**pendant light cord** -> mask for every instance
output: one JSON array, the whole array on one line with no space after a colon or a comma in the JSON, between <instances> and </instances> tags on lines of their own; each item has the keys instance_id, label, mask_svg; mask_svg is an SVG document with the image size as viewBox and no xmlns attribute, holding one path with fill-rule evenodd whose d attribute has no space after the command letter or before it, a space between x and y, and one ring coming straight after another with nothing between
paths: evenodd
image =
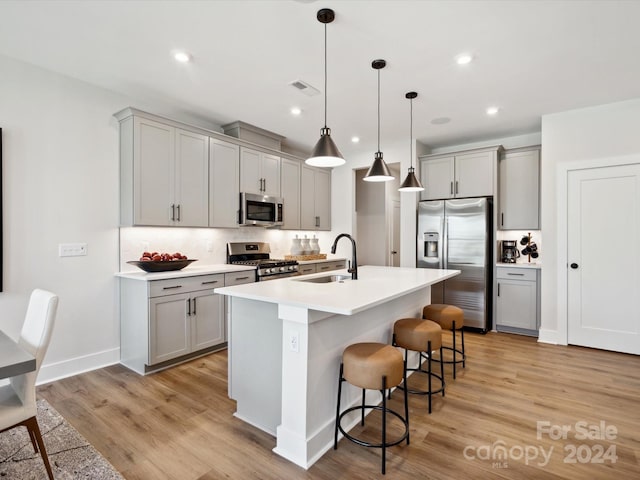
<instances>
[{"instance_id":1,"label":"pendant light cord","mask_svg":"<svg viewBox=\"0 0 640 480\"><path fill-rule=\"evenodd\" d=\"M377 103L378 111L378 147L377 149L379 153L380 151L380 69L377 70L378 74L378 105Z\"/></svg>"},{"instance_id":2,"label":"pendant light cord","mask_svg":"<svg viewBox=\"0 0 640 480\"><path fill-rule=\"evenodd\" d=\"M324 128L327 129L327 25L325 22L324 27L324 85L324 110L325 123Z\"/></svg>"},{"instance_id":3,"label":"pendant light cord","mask_svg":"<svg viewBox=\"0 0 640 480\"><path fill-rule=\"evenodd\" d=\"M413 102L413 98L410 98L410 166L412 169L413 151L412 134L413 128L413 108L412 106Z\"/></svg>"}]
</instances>

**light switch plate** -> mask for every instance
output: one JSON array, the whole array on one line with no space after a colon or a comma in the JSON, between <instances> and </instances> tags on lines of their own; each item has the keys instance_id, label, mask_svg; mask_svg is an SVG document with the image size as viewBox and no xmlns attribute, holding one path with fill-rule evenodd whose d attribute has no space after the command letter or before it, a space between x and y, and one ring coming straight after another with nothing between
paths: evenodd
<instances>
[{"instance_id":1,"label":"light switch plate","mask_svg":"<svg viewBox=\"0 0 640 480\"><path fill-rule=\"evenodd\" d=\"M59 244L59 257L82 256L87 256L87 243L66 243L64 244Z\"/></svg>"}]
</instances>

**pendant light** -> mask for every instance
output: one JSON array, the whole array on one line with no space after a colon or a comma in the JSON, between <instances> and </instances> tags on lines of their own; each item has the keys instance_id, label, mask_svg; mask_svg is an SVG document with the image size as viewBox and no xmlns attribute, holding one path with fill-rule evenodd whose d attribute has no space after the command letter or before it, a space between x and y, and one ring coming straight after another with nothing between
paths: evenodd
<instances>
[{"instance_id":1,"label":"pendant light","mask_svg":"<svg viewBox=\"0 0 640 480\"><path fill-rule=\"evenodd\" d=\"M417 92L409 92L404 96L410 100L410 165L407 176L401 185L398 191L405 192L415 192L422 191L425 189L415 175L415 170L412 165L413 157L413 141L412 137L413 125L413 99L418 96Z\"/></svg>"},{"instance_id":2,"label":"pendant light","mask_svg":"<svg viewBox=\"0 0 640 480\"><path fill-rule=\"evenodd\" d=\"M391 173L386 164L383 158L383 154L380 150L380 70L386 66L386 61L381 59L372 61L372 67L378 71L378 150L375 154L374 162L369 169L363 180L371 182L383 182L392 180L395 178Z\"/></svg>"},{"instance_id":3,"label":"pendant light","mask_svg":"<svg viewBox=\"0 0 640 480\"><path fill-rule=\"evenodd\" d=\"M324 106L324 113L325 121L324 126L321 130L321 136L314 148L310 157L304 162L309 165L321 167L334 167L344 165L345 161L341 153L331 138L330 134L331 132L327 125L327 24L332 22L335 17L334 11L330 9L322 9L317 12L317 17L318 21L324 24Z\"/></svg>"}]
</instances>

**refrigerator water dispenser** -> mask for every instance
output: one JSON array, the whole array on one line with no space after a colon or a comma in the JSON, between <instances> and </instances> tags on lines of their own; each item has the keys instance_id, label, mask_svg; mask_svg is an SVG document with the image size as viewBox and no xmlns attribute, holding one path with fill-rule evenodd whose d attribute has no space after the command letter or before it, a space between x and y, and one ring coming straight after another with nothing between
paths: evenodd
<instances>
[{"instance_id":1,"label":"refrigerator water dispenser","mask_svg":"<svg viewBox=\"0 0 640 480\"><path fill-rule=\"evenodd\" d=\"M424 232L424 257L438 257L439 243L439 234L436 232Z\"/></svg>"}]
</instances>

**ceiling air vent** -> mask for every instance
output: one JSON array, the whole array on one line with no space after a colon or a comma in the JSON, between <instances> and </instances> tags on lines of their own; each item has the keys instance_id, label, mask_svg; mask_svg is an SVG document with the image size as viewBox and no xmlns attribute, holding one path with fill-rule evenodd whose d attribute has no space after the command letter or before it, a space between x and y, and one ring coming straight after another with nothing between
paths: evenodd
<instances>
[{"instance_id":1,"label":"ceiling air vent","mask_svg":"<svg viewBox=\"0 0 640 480\"><path fill-rule=\"evenodd\" d=\"M314 96L320 94L320 91L307 83L301 80L295 80L288 85L290 85L298 90L308 96Z\"/></svg>"}]
</instances>

